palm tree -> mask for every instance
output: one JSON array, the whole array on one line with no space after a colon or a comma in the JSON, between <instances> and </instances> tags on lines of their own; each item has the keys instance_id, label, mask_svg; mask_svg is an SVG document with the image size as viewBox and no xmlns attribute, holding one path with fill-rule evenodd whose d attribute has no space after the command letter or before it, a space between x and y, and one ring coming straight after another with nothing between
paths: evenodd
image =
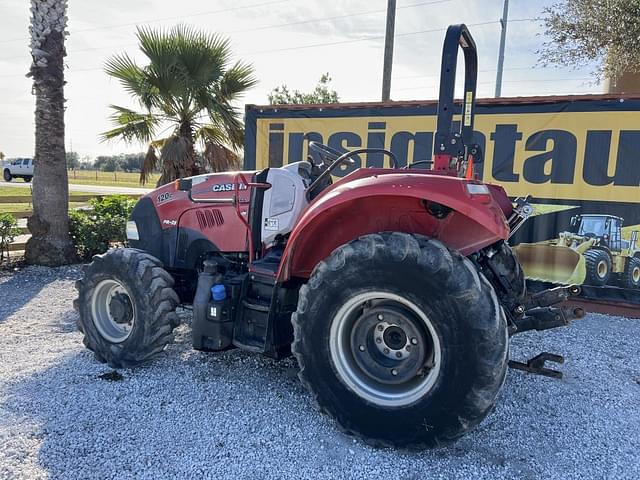
<instances>
[{"instance_id":1,"label":"palm tree","mask_svg":"<svg viewBox=\"0 0 640 480\"><path fill-rule=\"evenodd\" d=\"M200 173L202 167L197 163L196 144L200 147L203 160L215 171L227 170L237 166L236 151L243 146L244 132L240 114L232 104L246 91L257 83L250 65L240 62L232 64L229 40L214 34L205 33L180 24L170 30L137 28L137 36L141 50L150 62L142 67L126 54L116 55L106 63L106 72L118 80L139 104L141 111L113 105L111 119L115 128L103 133L103 140L118 138L131 142L148 143L148 150L141 171L140 182L144 184L154 169L161 168L159 186L175 179ZM157 131L168 132L168 136L157 139Z\"/></svg>"},{"instance_id":2,"label":"palm tree","mask_svg":"<svg viewBox=\"0 0 640 480\"><path fill-rule=\"evenodd\" d=\"M75 258L74 249L69 235L68 222L68 185L64 139L65 132L64 119L64 67L67 0L31 0L32 15L30 28L32 64L28 75L33 78L33 88L36 98L35 123L35 144L33 190L33 213L27 223L32 236L27 242L25 256L28 263L55 266L69 263Z\"/></svg>"}]
</instances>

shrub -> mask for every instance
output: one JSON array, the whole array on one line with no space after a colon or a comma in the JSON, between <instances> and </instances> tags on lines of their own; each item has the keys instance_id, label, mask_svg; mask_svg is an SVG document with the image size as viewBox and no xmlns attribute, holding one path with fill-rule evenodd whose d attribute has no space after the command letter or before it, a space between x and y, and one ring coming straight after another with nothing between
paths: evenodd
<instances>
[{"instance_id":1,"label":"shrub","mask_svg":"<svg viewBox=\"0 0 640 480\"><path fill-rule=\"evenodd\" d=\"M6 252L8 258L9 250L9 245L14 241L15 237L19 235L20 231L17 225L17 221L15 217L8 213L0 213L0 261L3 261Z\"/></svg>"},{"instance_id":2,"label":"shrub","mask_svg":"<svg viewBox=\"0 0 640 480\"><path fill-rule=\"evenodd\" d=\"M70 212L70 234L78 255L83 260L88 260L94 255L103 253L114 243L126 243L126 223L136 202L128 197L115 195L98 199L92 199L90 203L91 209L75 210Z\"/></svg>"}]
</instances>

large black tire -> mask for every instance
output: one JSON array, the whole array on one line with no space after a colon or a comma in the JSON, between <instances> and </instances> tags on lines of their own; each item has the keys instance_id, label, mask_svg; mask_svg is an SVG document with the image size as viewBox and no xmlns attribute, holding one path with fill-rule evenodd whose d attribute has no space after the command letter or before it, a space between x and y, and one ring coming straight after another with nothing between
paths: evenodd
<instances>
[{"instance_id":1,"label":"large black tire","mask_svg":"<svg viewBox=\"0 0 640 480\"><path fill-rule=\"evenodd\" d=\"M502 306L508 311L512 311L524 302L527 294L526 279L524 272L516 256L511 248L507 243L503 241L494 246L494 254L489 258L484 259L480 264L481 271L490 281L494 288Z\"/></svg>"},{"instance_id":2,"label":"large black tire","mask_svg":"<svg viewBox=\"0 0 640 480\"><path fill-rule=\"evenodd\" d=\"M84 333L83 343L88 349L92 350L99 361L108 363L113 368L133 367L148 361L161 352L173 339L172 331L180 323L175 310L180 300L173 289L174 280L171 275L162 268L162 263L154 257L137 249L122 248L110 250L104 254L94 256L93 261L84 268L84 277L75 283L80 295L74 304L79 314L77 325L80 331Z\"/></svg>"},{"instance_id":3,"label":"large black tire","mask_svg":"<svg viewBox=\"0 0 640 480\"><path fill-rule=\"evenodd\" d=\"M356 435L372 445L419 448L434 447L454 441L477 426L491 411L505 379L508 357L508 337L505 317L492 287L469 260L435 240L402 233L383 233L364 236L338 248L315 268L307 284L301 287L297 311L293 314L294 340L292 348L300 367L299 376L322 410L334 418L345 432ZM367 295L398 299L399 306L376 301L359 307L357 325L370 311L378 321L383 317L375 312L383 308L397 312L405 305L422 334L435 332L436 336L423 342L431 352L428 362L420 365L419 373L398 387L370 381L371 373L357 378L358 366L351 368L357 377L345 375L344 358L354 366L364 358L377 358L381 364L394 365L375 353L374 341L350 349L342 347L334 326L342 325L346 306ZM355 385L353 377L380 386L380 391L391 388L391 396L397 389L405 403L369 394ZM418 383L430 378L432 383L426 391L416 390ZM351 331L345 330L353 340L360 329L356 326ZM413 387L421 396L413 397L407 394ZM376 335L379 325L371 328L369 335ZM438 343L440 353L439 362L434 352Z\"/></svg>"},{"instance_id":4,"label":"large black tire","mask_svg":"<svg viewBox=\"0 0 640 480\"><path fill-rule=\"evenodd\" d=\"M31 182L32 178L32 176L24 176L23 179L25 183Z\"/></svg>"},{"instance_id":5,"label":"large black tire","mask_svg":"<svg viewBox=\"0 0 640 480\"><path fill-rule=\"evenodd\" d=\"M640 289L640 258L632 257L627 259L624 271L623 273L619 275L619 286L630 289Z\"/></svg>"},{"instance_id":6,"label":"large black tire","mask_svg":"<svg viewBox=\"0 0 640 480\"><path fill-rule=\"evenodd\" d=\"M584 253L586 265L586 278L585 283L589 285L599 286L603 286L608 284L611 277L612 261L610 256L606 251L597 249L590 249Z\"/></svg>"},{"instance_id":7,"label":"large black tire","mask_svg":"<svg viewBox=\"0 0 640 480\"><path fill-rule=\"evenodd\" d=\"M10 182L12 179L13 178L9 170L10 169L4 169L3 173L3 177L5 181Z\"/></svg>"}]
</instances>

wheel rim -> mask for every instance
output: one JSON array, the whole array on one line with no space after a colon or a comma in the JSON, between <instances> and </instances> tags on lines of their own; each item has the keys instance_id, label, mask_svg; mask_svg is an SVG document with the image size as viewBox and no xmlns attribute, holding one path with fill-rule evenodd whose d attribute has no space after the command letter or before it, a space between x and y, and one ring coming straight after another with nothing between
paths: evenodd
<instances>
[{"instance_id":1,"label":"wheel rim","mask_svg":"<svg viewBox=\"0 0 640 480\"><path fill-rule=\"evenodd\" d=\"M427 394L435 384L440 371L442 356L440 341L432 323L425 313L413 303L405 298L389 292L376 291L359 294L344 304L334 317L330 331L329 347L333 364L342 381L355 393L362 398L377 405L399 407L412 404Z\"/></svg>"},{"instance_id":2,"label":"wheel rim","mask_svg":"<svg viewBox=\"0 0 640 480\"><path fill-rule=\"evenodd\" d=\"M120 343L126 340L132 332L135 320L135 307L127 290L121 283L114 279L102 280L96 287L91 302L91 307L94 324L101 335L107 340L112 343Z\"/></svg>"},{"instance_id":3,"label":"wheel rim","mask_svg":"<svg viewBox=\"0 0 640 480\"><path fill-rule=\"evenodd\" d=\"M632 279L634 283L640 283L640 266L635 266L632 271Z\"/></svg>"},{"instance_id":4,"label":"wheel rim","mask_svg":"<svg viewBox=\"0 0 640 480\"><path fill-rule=\"evenodd\" d=\"M604 278L606 275L608 271L608 267L605 261L603 260L602 260L598 263L597 268L597 273L600 278Z\"/></svg>"}]
</instances>

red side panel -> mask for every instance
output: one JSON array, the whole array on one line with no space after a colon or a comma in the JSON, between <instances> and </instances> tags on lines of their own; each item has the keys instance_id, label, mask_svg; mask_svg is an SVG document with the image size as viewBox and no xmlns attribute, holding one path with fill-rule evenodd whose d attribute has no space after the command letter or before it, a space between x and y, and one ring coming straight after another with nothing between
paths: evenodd
<instances>
[{"instance_id":1,"label":"red side panel","mask_svg":"<svg viewBox=\"0 0 640 480\"><path fill-rule=\"evenodd\" d=\"M308 278L316 264L329 255L335 248L365 234L387 231L396 231L421 234L438 239L451 248L468 255L499 240L508 238L509 230L502 208L493 196L500 197L500 191L490 190L490 195L470 195L465 184L477 182L449 176L405 173L388 173L363 177L354 171L355 180L339 182L313 202L302 215L288 242L278 276L280 282L292 277ZM425 200L451 208L451 213L442 218L428 212Z\"/></svg>"},{"instance_id":2,"label":"red side panel","mask_svg":"<svg viewBox=\"0 0 640 480\"><path fill-rule=\"evenodd\" d=\"M235 205L196 203L190 200L187 192L177 191L174 183L163 186L147 195L153 199L160 221L163 230L179 227L181 231L196 232L208 240L222 252L243 252L248 250L247 243L247 228L238 216ZM249 206L251 195L251 187L245 187L237 178L237 172L226 172L193 177L192 198L197 199L232 199L238 190L239 206L239 213L246 219L249 214ZM255 172L242 172L248 182L252 181Z\"/></svg>"}]
</instances>

